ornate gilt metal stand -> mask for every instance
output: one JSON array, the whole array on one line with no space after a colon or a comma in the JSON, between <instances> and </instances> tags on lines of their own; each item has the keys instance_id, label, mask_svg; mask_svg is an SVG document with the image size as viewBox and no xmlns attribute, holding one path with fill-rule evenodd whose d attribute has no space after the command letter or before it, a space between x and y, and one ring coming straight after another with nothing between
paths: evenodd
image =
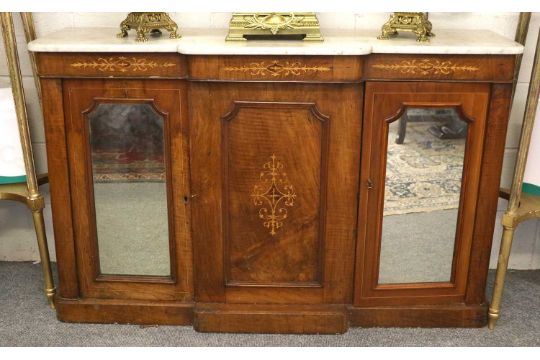
<instances>
[{"instance_id":1,"label":"ornate gilt metal stand","mask_svg":"<svg viewBox=\"0 0 540 360\"><path fill-rule=\"evenodd\" d=\"M536 51L529 89L524 119L522 127L521 138L517 158L511 191L503 190L501 192L502 197L509 199L508 208L502 219L503 231L493 294L488 316L488 327L493 330L499 317L505 278L515 229L521 223L529 219L540 218L540 197L522 192L523 180L529 147L540 94L540 35L536 47Z\"/></svg>"},{"instance_id":2,"label":"ornate gilt metal stand","mask_svg":"<svg viewBox=\"0 0 540 360\"><path fill-rule=\"evenodd\" d=\"M398 30L411 31L416 34L417 40L422 42L429 41L429 37L436 36L431 32L432 28L432 24L428 19L427 13L417 12L395 12L390 17L389 21L383 25L381 35L376 38L382 40L386 40L398 35Z\"/></svg>"},{"instance_id":3,"label":"ornate gilt metal stand","mask_svg":"<svg viewBox=\"0 0 540 360\"><path fill-rule=\"evenodd\" d=\"M305 40L306 41L323 41L320 31L320 25L315 13L233 13L229 26L229 32L226 38L227 41L244 41L251 38L278 39L288 38Z\"/></svg>"},{"instance_id":4,"label":"ornate gilt metal stand","mask_svg":"<svg viewBox=\"0 0 540 360\"><path fill-rule=\"evenodd\" d=\"M38 185L47 181L47 177L45 176L39 178L36 177L25 102L25 96L23 87L13 22L11 13L1 13L0 16L2 30L14 99L17 118L23 151L27 183L7 184L0 185L0 200L9 200L22 202L27 205L32 212L36 233L42 268L44 276L46 295L50 305L54 308L54 298L55 290L48 249L43 215L43 211L45 204L43 196L40 194ZM23 22L31 18L27 17Z\"/></svg>"},{"instance_id":5,"label":"ornate gilt metal stand","mask_svg":"<svg viewBox=\"0 0 540 360\"><path fill-rule=\"evenodd\" d=\"M163 12L133 12L128 14L127 18L120 23L120 33L116 35L119 37L124 37L128 36L128 30L135 29L137 33L136 41L140 42L144 42L148 41L147 33L157 34L161 34L161 27L169 32L169 38L174 39L182 37L177 32L178 28L177 24L171 19L167 13Z\"/></svg>"}]
</instances>

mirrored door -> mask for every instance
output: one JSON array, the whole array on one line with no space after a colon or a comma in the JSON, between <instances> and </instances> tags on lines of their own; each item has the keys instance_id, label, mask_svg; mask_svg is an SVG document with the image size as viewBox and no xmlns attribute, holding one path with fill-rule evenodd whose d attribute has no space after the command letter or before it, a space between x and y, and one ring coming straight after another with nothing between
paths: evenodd
<instances>
[{"instance_id":1,"label":"mirrored door","mask_svg":"<svg viewBox=\"0 0 540 360\"><path fill-rule=\"evenodd\" d=\"M420 108L408 107L401 116L388 124L388 141L386 159L381 245L378 284L437 282L447 282L451 281L460 200L463 180L464 158L468 129L467 120L462 118L455 108Z\"/></svg>"},{"instance_id":2,"label":"mirrored door","mask_svg":"<svg viewBox=\"0 0 540 360\"><path fill-rule=\"evenodd\" d=\"M421 299L427 303L454 302L464 296L475 218L489 90L488 86L471 84L400 83L368 83L366 88L359 217L359 232L357 274L362 280L354 300L359 304L392 304L413 302Z\"/></svg>"},{"instance_id":3,"label":"mirrored door","mask_svg":"<svg viewBox=\"0 0 540 360\"><path fill-rule=\"evenodd\" d=\"M91 158L94 200L100 270L100 274L170 276L169 226L167 204L164 117L149 103L102 102L96 105L86 116Z\"/></svg>"},{"instance_id":4,"label":"mirrored door","mask_svg":"<svg viewBox=\"0 0 540 360\"><path fill-rule=\"evenodd\" d=\"M187 119L183 112L185 87L182 82L159 80L161 81L68 80L65 85L66 93L65 97L70 113L68 124L69 162L77 261L82 293L87 297L105 298L174 300L179 299L191 299L191 279L192 275L191 246L188 219L189 170L187 166Z\"/></svg>"}]
</instances>

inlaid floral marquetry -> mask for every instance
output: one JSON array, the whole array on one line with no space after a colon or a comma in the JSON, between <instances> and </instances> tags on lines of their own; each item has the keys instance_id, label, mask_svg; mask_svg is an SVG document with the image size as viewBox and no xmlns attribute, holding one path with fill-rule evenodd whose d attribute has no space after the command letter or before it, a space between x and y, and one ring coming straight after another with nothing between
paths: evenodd
<instances>
[{"instance_id":1,"label":"inlaid floral marquetry","mask_svg":"<svg viewBox=\"0 0 540 360\"><path fill-rule=\"evenodd\" d=\"M138 72L146 72L146 71L158 68L167 68L175 66L175 64L170 62L162 62L162 63L142 58L130 57L132 58L122 57L111 57L107 58L98 58L98 59L86 62L79 61L70 64L71 67L84 69L89 68L104 72L125 72L129 71Z\"/></svg>"},{"instance_id":2,"label":"inlaid floral marquetry","mask_svg":"<svg viewBox=\"0 0 540 360\"><path fill-rule=\"evenodd\" d=\"M326 72L331 71L331 68L326 66L310 66L297 62L291 62L287 61L282 63L276 60L269 63L264 61L251 63L247 65L225 67L224 70L228 72L240 72L247 73L253 76L267 76L269 75L275 77L292 75L297 76L310 73Z\"/></svg>"},{"instance_id":3,"label":"inlaid floral marquetry","mask_svg":"<svg viewBox=\"0 0 540 360\"><path fill-rule=\"evenodd\" d=\"M283 171L284 166L273 153L270 161L263 165L263 170L260 174L260 183L255 185L251 195L254 205L260 208L258 214L260 219L262 219L264 227L270 229L270 235L275 235L277 230L283 226L285 220L288 216L288 212L287 207L292 207L296 198L296 194L292 184L288 181L287 174Z\"/></svg>"},{"instance_id":4,"label":"inlaid floral marquetry","mask_svg":"<svg viewBox=\"0 0 540 360\"><path fill-rule=\"evenodd\" d=\"M404 60L395 64L375 64L371 66L378 69L393 71L398 71L403 74L420 75L448 75L458 73L476 72L479 70L479 66L456 64L448 60L444 61L432 59L426 59L418 60L415 59L411 60Z\"/></svg>"}]
</instances>

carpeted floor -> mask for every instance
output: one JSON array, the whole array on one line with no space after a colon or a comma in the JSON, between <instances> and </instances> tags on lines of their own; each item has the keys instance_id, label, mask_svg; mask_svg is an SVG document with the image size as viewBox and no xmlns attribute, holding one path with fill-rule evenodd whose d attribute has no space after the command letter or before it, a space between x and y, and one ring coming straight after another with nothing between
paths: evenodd
<instances>
[{"instance_id":1,"label":"carpeted floor","mask_svg":"<svg viewBox=\"0 0 540 360\"><path fill-rule=\"evenodd\" d=\"M379 283L438 282L445 282L450 280L454 250L457 218L457 209L444 210L384 216L383 221L379 277Z\"/></svg>"},{"instance_id":2,"label":"carpeted floor","mask_svg":"<svg viewBox=\"0 0 540 360\"><path fill-rule=\"evenodd\" d=\"M169 235L167 209L167 197L165 184L157 182L128 182L124 183L98 183L94 185L98 242L101 272L105 274L126 274L168 276L170 272Z\"/></svg>"},{"instance_id":3,"label":"carpeted floor","mask_svg":"<svg viewBox=\"0 0 540 360\"><path fill-rule=\"evenodd\" d=\"M0 262L0 346L540 346L540 270L532 271L509 271L507 279L507 285L503 305L502 316L496 329L490 332L487 328L475 329L365 328L352 328L345 335L279 335L211 334L197 333L190 327L167 326L155 327L143 327L132 325L110 325L68 324L57 321L54 312L48 308L42 295L42 284L40 266L29 263ZM490 273L489 295L494 274Z\"/></svg>"}]
</instances>

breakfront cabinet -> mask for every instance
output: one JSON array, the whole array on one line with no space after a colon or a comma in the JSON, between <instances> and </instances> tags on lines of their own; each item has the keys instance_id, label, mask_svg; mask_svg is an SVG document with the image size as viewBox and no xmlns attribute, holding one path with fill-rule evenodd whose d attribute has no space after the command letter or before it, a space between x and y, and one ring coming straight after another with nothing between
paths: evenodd
<instances>
[{"instance_id":1,"label":"breakfront cabinet","mask_svg":"<svg viewBox=\"0 0 540 360\"><path fill-rule=\"evenodd\" d=\"M442 51L407 40L407 51L386 47L383 51L367 40L349 53L323 44L291 46L284 52L268 43L250 46L220 44L213 50L195 39L153 40L146 46L106 37L106 30L100 30L111 44L85 44L83 32L69 39L60 33L31 43L41 76L59 281L56 305L60 321L77 322L193 325L200 332L341 333L353 326L483 327L487 321L485 289L514 72L515 55L523 50L517 44L488 33L497 50L479 49L477 44Z\"/></svg>"}]
</instances>

